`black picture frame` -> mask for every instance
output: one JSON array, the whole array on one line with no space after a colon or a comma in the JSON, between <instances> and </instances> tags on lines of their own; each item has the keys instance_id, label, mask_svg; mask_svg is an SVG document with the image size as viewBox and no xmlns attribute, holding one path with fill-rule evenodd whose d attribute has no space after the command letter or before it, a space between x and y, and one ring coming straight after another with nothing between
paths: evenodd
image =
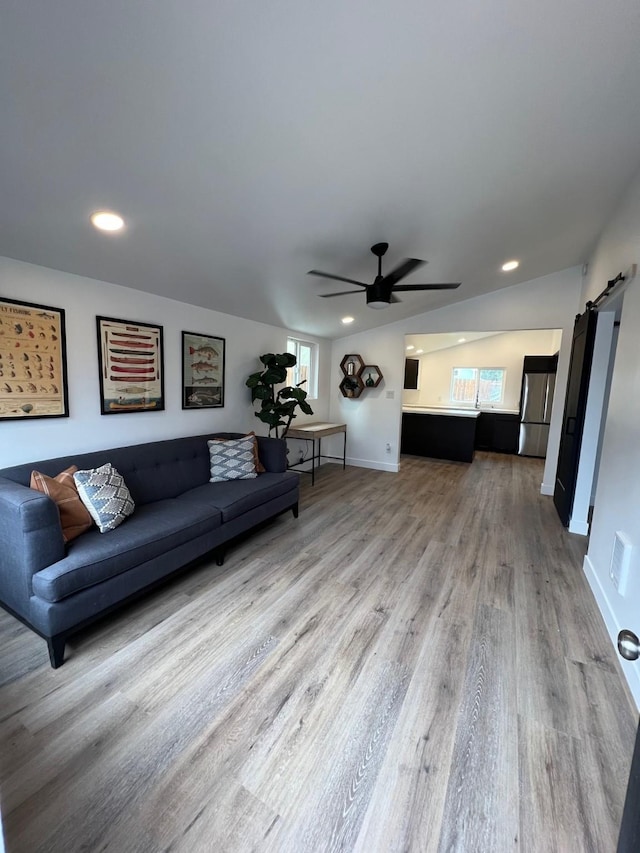
<instances>
[{"instance_id":1,"label":"black picture frame","mask_svg":"<svg viewBox=\"0 0 640 853\"><path fill-rule=\"evenodd\" d=\"M96 316L98 350L101 414L106 415L164 411L165 406L163 346L163 326L137 321L130 321L110 317Z\"/></svg>"},{"instance_id":2,"label":"black picture frame","mask_svg":"<svg viewBox=\"0 0 640 853\"><path fill-rule=\"evenodd\" d=\"M224 407L225 373L225 357L226 339L219 336L201 333L182 331L182 408L187 410Z\"/></svg>"},{"instance_id":3,"label":"black picture frame","mask_svg":"<svg viewBox=\"0 0 640 853\"><path fill-rule=\"evenodd\" d=\"M12 299L0 296L0 420L16 420L69 417L65 313L64 309Z\"/></svg>"}]
</instances>

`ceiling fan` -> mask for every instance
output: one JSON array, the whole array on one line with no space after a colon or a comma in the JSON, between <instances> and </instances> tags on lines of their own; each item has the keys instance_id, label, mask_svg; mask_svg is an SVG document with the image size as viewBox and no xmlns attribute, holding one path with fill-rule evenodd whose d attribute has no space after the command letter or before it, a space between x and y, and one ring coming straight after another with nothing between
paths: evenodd
<instances>
[{"instance_id":1,"label":"ceiling fan","mask_svg":"<svg viewBox=\"0 0 640 853\"><path fill-rule=\"evenodd\" d=\"M367 284L337 275L311 269L307 274L349 283L361 287L365 288L367 305L372 308L380 309L401 301L395 296L395 292L454 289L460 286L460 282L456 283L445 283L398 285L399 281L427 262L419 259L411 258L406 259L387 275L382 276L382 258L388 250L389 244L384 241L373 245L370 250L378 259L378 274L372 284ZM319 295L323 298L327 298L355 293L359 291L351 290Z\"/></svg>"}]
</instances>

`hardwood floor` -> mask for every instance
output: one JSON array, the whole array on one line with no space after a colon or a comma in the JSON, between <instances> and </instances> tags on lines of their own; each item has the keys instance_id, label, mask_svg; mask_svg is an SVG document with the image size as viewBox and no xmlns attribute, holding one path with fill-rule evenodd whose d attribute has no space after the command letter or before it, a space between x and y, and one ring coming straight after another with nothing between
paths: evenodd
<instances>
[{"instance_id":1,"label":"hardwood floor","mask_svg":"<svg viewBox=\"0 0 640 853\"><path fill-rule=\"evenodd\" d=\"M470 465L404 457L400 474L324 465L313 488L303 479L300 519L285 515L229 551L224 567L205 563L70 641L64 667L50 670L45 643L1 612L0 792L7 851L137 851L260 851L290 853L313 851L461 851L465 853L614 851L638 718L581 568L585 540L562 529L549 498L540 496L541 461L483 453Z\"/></svg>"}]
</instances>

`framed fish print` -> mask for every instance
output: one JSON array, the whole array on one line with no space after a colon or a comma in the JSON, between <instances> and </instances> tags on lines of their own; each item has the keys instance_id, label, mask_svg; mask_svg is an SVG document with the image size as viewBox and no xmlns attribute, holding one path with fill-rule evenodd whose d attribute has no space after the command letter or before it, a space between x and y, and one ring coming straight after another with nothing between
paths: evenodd
<instances>
[{"instance_id":1,"label":"framed fish print","mask_svg":"<svg viewBox=\"0 0 640 853\"><path fill-rule=\"evenodd\" d=\"M0 419L27 419L69 416L67 378L65 330L65 310L0 297Z\"/></svg>"},{"instance_id":2,"label":"framed fish print","mask_svg":"<svg viewBox=\"0 0 640 853\"><path fill-rule=\"evenodd\" d=\"M182 409L212 408L224 406L225 353L225 339L204 334L182 331Z\"/></svg>"},{"instance_id":3,"label":"framed fish print","mask_svg":"<svg viewBox=\"0 0 640 853\"><path fill-rule=\"evenodd\" d=\"M99 361L101 414L122 414L147 411L164 411L163 327L140 322L129 321L106 317L97 317L98 353Z\"/></svg>"}]
</instances>

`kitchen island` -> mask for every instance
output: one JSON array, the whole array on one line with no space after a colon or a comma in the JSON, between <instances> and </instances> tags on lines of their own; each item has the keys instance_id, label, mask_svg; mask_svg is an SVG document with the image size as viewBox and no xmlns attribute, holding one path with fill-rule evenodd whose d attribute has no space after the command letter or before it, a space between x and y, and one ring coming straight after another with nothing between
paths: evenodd
<instances>
[{"instance_id":1,"label":"kitchen island","mask_svg":"<svg viewBox=\"0 0 640 853\"><path fill-rule=\"evenodd\" d=\"M477 422L480 412L475 409L465 409L403 406L402 413L401 453L466 462L473 462Z\"/></svg>"}]
</instances>

